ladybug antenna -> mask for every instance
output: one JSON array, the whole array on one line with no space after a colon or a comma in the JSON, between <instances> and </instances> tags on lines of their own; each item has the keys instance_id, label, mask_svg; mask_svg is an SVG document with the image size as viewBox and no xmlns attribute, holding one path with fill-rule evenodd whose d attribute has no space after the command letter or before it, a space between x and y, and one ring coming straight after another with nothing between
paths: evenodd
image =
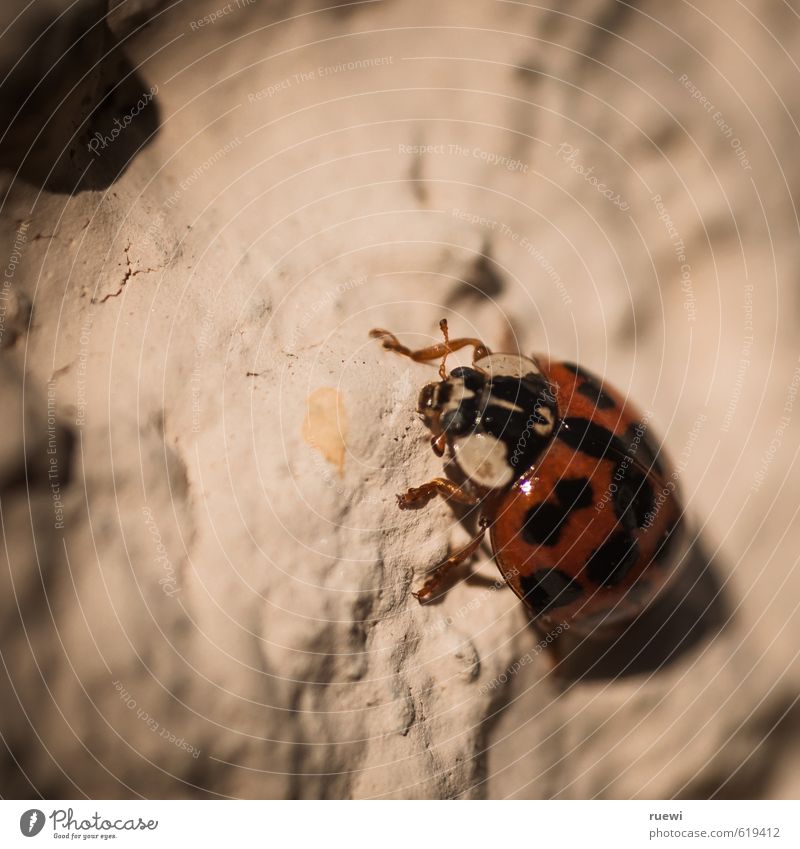
<instances>
[{"instance_id":1,"label":"ladybug antenna","mask_svg":"<svg viewBox=\"0 0 800 849\"><path fill-rule=\"evenodd\" d=\"M447 376L446 367L446 360L448 355L451 351L449 344L449 338L448 323L446 318L442 318L439 323L439 326L444 338L444 350L442 360L439 369L439 375L442 380L446 380Z\"/></svg>"}]
</instances>

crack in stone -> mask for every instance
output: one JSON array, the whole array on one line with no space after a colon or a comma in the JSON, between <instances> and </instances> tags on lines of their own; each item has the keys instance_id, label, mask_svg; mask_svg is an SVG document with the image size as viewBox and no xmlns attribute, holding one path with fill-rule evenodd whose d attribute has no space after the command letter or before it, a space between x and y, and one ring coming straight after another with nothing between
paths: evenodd
<instances>
[{"instance_id":1,"label":"crack in stone","mask_svg":"<svg viewBox=\"0 0 800 849\"><path fill-rule=\"evenodd\" d=\"M124 250L126 266L126 270L119 287L115 292L111 292L99 299L95 298L90 299L92 304L102 304L112 298L115 298L122 294L130 279L139 275L163 270L163 266L149 267L141 269L134 268L130 260L129 253L133 243L129 243Z\"/></svg>"}]
</instances>

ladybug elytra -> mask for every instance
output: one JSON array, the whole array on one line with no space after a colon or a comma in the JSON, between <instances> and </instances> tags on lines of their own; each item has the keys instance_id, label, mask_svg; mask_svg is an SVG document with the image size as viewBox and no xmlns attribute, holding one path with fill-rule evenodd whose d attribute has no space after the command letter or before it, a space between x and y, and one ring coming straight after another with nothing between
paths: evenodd
<instances>
[{"instance_id":1,"label":"ladybug elytra","mask_svg":"<svg viewBox=\"0 0 800 849\"><path fill-rule=\"evenodd\" d=\"M448 453L464 481L436 478L397 497L401 509L418 506L439 495L480 509L477 532L467 545L438 564L415 595L422 603L432 598L451 570L471 557L488 531L496 564L507 583L532 612L534 625L543 630L565 620L583 630L631 620L652 600L674 571L676 542L682 531L682 506L670 467L636 408L596 376L571 363L490 351L478 338L449 339L445 319L440 324L445 341L416 351L405 347L387 330L370 331L388 349L418 362L441 360L439 381L427 384L419 395L418 411L431 434L431 446L438 456ZM445 371L446 356L465 347L473 347L472 366Z\"/></svg>"}]
</instances>

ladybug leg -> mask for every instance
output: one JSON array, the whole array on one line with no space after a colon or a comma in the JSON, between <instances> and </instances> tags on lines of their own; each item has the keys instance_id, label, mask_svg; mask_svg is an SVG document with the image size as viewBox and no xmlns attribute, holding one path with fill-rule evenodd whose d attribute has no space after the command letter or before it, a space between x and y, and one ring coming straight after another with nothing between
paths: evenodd
<instances>
[{"instance_id":1,"label":"ladybug leg","mask_svg":"<svg viewBox=\"0 0 800 849\"><path fill-rule=\"evenodd\" d=\"M370 331L370 337L380 339L384 348L407 357L417 362L426 362L439 359L443 360L449 354L466 347L472 346L474 350L473 355L473 362L488 355L490 351L481 340L474 338L461 338L450 340L446 334L446 321L442 320L441 325L446 337L444 341L421 349L413 350L401 344L395 335L386 330L376 328ZM443 379L447 376L443 372L443 362L439 372Z\"/></svg>"},{"instance_id":2,"label":"ladybug leg","mask_svg":"<svg viewBox=\"0 0 800 849\"><path fill-rule=\"evenodd\" d=\"M466 545L449 556L432 570L421 588L411 594L421 603L425 603L444 583L448 574L455 568L470 559L481 543L488 527L488 521L482 516L479 525L479 532Z\"/></svg>"},{"instance_id":3,"label":"ladybug leg","mask_svg":"<svg viewBox=\"0 0 800 849\"><path fill-rule=\"evenodd\" d=\"M446 434L443 433L439 435L431 438L431 446L433 451L438 457L442 457L446 449Z\"/></svg>"},{"instance_id":4,"label":"ladybug leg","mask_svg":"<svg viewBox=\"0 0 800 849\"><path fill-rule=\"evenodd\" d=\"M408 491L397 496L398 506L402 509L407 509L425 504L437 495L467 506L475 506L480 502L481 498L470 491L445 478L436 478L417 487L411 487Z\"/></svg>"}]
</instances>

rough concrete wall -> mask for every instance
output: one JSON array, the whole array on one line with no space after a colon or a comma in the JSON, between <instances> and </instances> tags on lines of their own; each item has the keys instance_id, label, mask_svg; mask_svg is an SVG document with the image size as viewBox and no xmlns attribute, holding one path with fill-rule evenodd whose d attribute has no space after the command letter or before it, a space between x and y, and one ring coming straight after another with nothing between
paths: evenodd
<instances>
[{"instance_id":1,"label":"rough concrete wall","mask_svg":"<svg viewBox=\"0 0 800 849\"><path fill-rule=\"evenodd\" d=\"M0 459L3 659L4 796L468 797L797 796L798 710L796 526L797 246L798 18L779 4L702 4L677 16L655 3L580 2L567 11L515 4L241 2L223 14L214 0L171 8L155 2L91 4L46 31L53 10L41 3L3 42L13 120L1 143L5 275L0 380L5 423ZM466 531L445 504L400 514L393 494L441 471L412 406L431 369L392 358L366 337L371 326L388 326L416 345L434 338L443 315L456 333L586 363L639 401L667 442L699 539L686 580L633 630L607 643L575 644L557 676L548 670L520 603L501 589L486 550L439 603L420 608L409 591ZM35 56L56 59L82 34L45 86L32 87L47 62L15 64L21 46L43 31Z\"/></svg>"}]
</instances>

